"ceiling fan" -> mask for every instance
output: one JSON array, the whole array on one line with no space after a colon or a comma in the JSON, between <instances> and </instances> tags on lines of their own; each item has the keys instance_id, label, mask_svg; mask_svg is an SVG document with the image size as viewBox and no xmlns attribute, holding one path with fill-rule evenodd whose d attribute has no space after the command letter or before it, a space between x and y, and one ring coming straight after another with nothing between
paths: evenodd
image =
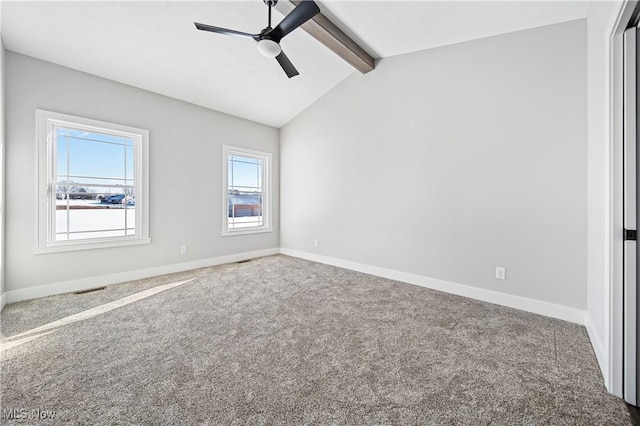
<instances>
[{"instance_id":1,"label":"ceiling fan","mask_svg":"<svg viewBox=\"0 0 640 426\"><path fill-rule=\"evenodd\" d=\"M271 27L271 8L276 5L277 0L263 0L268 7L268 26L262 30L259 34L252 34L195 22L194 23L197 29L221 34L242 36L253 38L257 43L257 49L265 56L270 57L274 56L289 78L293 77L299 74L299 73L282 50L279 43L286 35L290 33L320 12L319 6L312 0L303 0L274 28Z\"/></svg>"}]
</instances>

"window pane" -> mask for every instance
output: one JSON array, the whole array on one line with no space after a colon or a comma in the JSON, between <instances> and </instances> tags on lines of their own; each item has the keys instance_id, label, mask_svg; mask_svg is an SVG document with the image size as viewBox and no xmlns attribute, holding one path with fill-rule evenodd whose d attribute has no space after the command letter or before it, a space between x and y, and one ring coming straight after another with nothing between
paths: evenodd
<instances>
[{"instance_id":1,"label":"window pane","mask_svg":"<svg viewBox=\"0 0 640 426\"><path fill-rule=\"evenodd\" d=\"M250 190L255 191L261 187L261 160L257 160L252 158L236 156L230 156L228 168L230 173L229 180L229 189L246 190Z\"/></svg>"},{"instance_id":2,"label":"window pane","mask_svg":"<svg viewBox=\"0 0 640 426\"><path fill-rule=\"evenodd\" d=\"M111 246L148 243L147 206L143 203L148 187L148 172L144 166L148 161L148 131L131 127L37 109L38 158L47 160L39 162L42 166L38 171L38 249L47 252L88 249ZM86 240L79 242L87 244L64 244L71 240ZM101 244L101 239L106 239L105 244Z\"/></svg>"},{"instance_id":3,"label":"window pane","mask_svg":"<svg viewBox=\"0 0 640 426\"><path fill-rule=\"evenodd\" d=\"M99 142L89 142L85 140L79 140L71 139L69 142L69 176L89 176L124 179L125 170L125 151L123 146Z\"/></svg>"},{"instance_id":4,"label":"window pane","mask_svg":"<svg viewBox=\"0 0 640 426\"><path fill-rule=\"evenodd\" d=\"M262 200L262 166L263 160L250 157L246 157L235 155L230 155L228 163L228 182L229 186L228 191L228 229L256 227L264 226L262 209L263 205Z\"/></svg>"},{"instance_id":5,"label":"window pane","mask_svg":"<svg viewBox=\"0 0 640 426\"><path fill-rule=\"evenodd\" d=\"M127 204L111 205L93 200L57 200L56 213L56 241L131 235L135 235L135 207L130 200Z\"/></svg>"},{"instance_id":6,"label":"window pane","mask_svg":"<svg viewBox=\"0 0 640 426\"><path fill-rule=\"evenodd\" d=\"M67 200L84 200L88 203L79 203L86 206L108 206L124 204L126 198L126 204L130 207L135 204L135 189L121 186L105 187L98 187L82 183L67 184L63 182L58 182L56 186L56 205L67 205Z\"/></svg>"},{"instance_id":7,"label":"window pane","mask_svg":"<svg viewBox=\"0 0 640 426\"><path fill-rule=\"evenodd\" d=\"M263 184L265 169L269 156L252 152L245 155L229 153L226 158L227 164L227 199L226 212L227 218L226 231L255 228L265 228L267 216L264 210L266 202ZM237 150L242 152L242 148Z\"/></svg>"},{"instance_id":8,"label":"window pane","mask_svg":"<svg viewBox=\"0 0 640 426\"><path fill-rule=\"evenodd\" d=\"M109 183L132 184L134 162L133 157L133 140L117 136L66 128L57 128L56 149L58 168L58 181L69 181L76 182L83 177L93 177L92 183L102 183L98 179L110 179Z\"/></svg>"}]
</instances>

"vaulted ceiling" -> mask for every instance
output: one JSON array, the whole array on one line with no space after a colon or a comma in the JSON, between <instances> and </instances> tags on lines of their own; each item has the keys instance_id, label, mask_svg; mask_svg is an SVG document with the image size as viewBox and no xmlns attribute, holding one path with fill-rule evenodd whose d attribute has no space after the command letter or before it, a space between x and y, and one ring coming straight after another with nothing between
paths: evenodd
<instances>
[{"instance_id":1,"label":"vaulted ceiling","mask_svg":"<svg viewBox=\"0 0 640 426\"><path fill-rule=\"evenodd\" d=\"M282 41L283 49L301 75L288 79L275 60L260 56L252 39L232 37L198 31L192 24L196 21L252 33L258 33L267 24L267 9L261 0L244 1L173 2L141 1L80 2L76 1L1 1L1 31L6 49L275 127L281 127L352 73L358 72L302 29L296 30ZM374 57L382 58L550 24L586 18L590 3L581 1L510 2L408 1L326 1L317 1L323 13ZM274 25L283 17L274 10Z\"/></svg>"}]
</instances>

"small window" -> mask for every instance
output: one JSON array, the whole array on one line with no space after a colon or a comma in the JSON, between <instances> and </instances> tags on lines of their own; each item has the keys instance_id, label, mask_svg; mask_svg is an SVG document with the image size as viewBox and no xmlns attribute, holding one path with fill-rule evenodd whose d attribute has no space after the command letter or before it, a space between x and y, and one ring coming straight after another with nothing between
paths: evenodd
<instances>
[{"instance_id":1,"label":"small window","mask_svg":"<svg viewBox=\"0 0 640 426\"><path fill-rule=\"evenodd\" d=\"M270 219L270 170L271 154L227 146L223 146L223 236L272 231Z\"/></svg>"},{"instance_id":2,"label":"small window","mask_svg":"<svg viewBox=\"0 0 640 426\"><path fill-rule=\"evenodd\" d=\"M63 251L148 243L148 180L147 176L148 154L148 134L146 130L38 110L38 154L39 168L38 231L37 252Z\"/></svg>"}]
</instances>

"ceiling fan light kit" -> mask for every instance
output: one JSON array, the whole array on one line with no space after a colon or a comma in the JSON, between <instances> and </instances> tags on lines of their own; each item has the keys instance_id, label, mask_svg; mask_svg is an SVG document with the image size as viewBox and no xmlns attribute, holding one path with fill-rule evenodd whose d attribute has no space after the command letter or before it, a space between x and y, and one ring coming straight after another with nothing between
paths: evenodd
<instances>
[{"instance_id":1,"label":"ceiling fan light kit","mask_svg":"<svg viewBox=\"0 0 640 426\"><path fill-rule=\"evenodd\" d=\"M282 51L280 45L276 42L272 40L268 39L263 39L258 41L257 48L260 53L266 57L273 58L277 57Z\"/></svg>"},{"instance_id":2,"label":"ceiling fan light kit","mask_svg":"<svg viewBox=\"0 0 640 426\"><path fill-rule=\"evenodd\" d=\"M299 74L299 73L282 50L280 46L280 42L285 36L299 27L321 11L313 0L305 0L301 2L274 28L271 27L271 9L277 2L277 0L263 0L268 8L268 26L262 30L259 34L251 34L239 31L193 22L198 30L206 31L228 35L233 35L253 38L257 43L258 51L266 57L275 57L278 62L289 78Z\"/></svg>"}]
</instances>

